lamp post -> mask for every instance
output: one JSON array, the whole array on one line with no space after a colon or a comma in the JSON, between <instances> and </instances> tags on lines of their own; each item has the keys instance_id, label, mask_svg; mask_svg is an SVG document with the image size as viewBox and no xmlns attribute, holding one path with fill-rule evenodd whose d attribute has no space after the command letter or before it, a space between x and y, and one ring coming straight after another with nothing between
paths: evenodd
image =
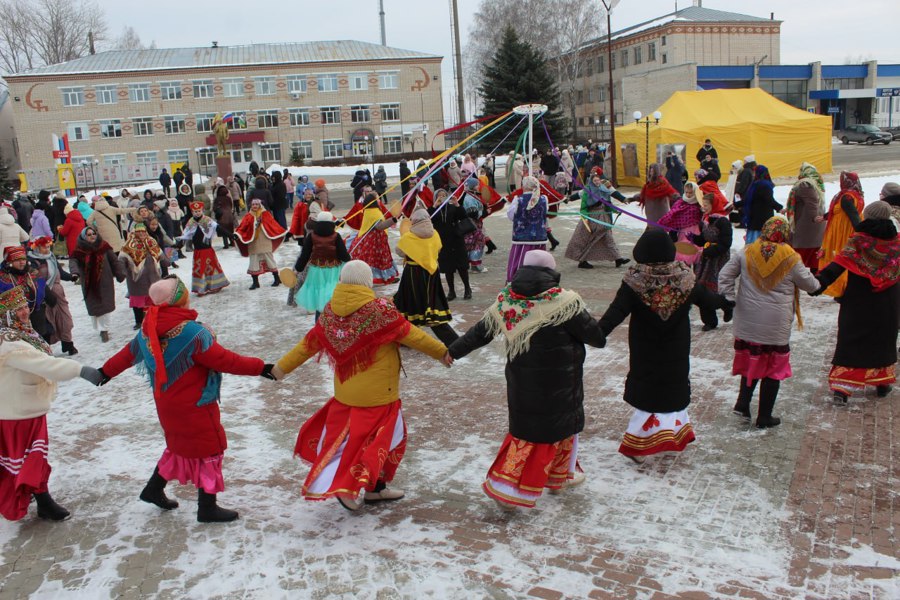
<instances>
[{"instance_id":1,"label":"lamp post","mask_svg":"<svg viewBox=\"0 0 900 600\"><path fill-rule=\"evenodd\" d=\"M91 182L93 185L96 196L97 194L97 185L94 172L94 165L99 163L97 160L92 161L82 160L81 163L82 169L86 169L89 165L91 174Z\"/></svg>"},{"instance_id":2,"label":"lamp post","mask_svg":"<svg viewBox=\"0 0 900 600\"><path fill-rule=\"evenodd\" d=\"M599 136L598 132L600 123L600 121L599 117L598 117L594 119L594 128L595 130L594 137L598 142L599 140Z\"/></svg>"},{"instance_id":3,"label":"lamp post","mask_svg":"<svg viewBox=\"0 0 900 600\"><path fill-rule=\"evenodd\" d=\"M614 90L612 67L611 21L611 10L618 4L620 0L600 0L607 12L607 56L608 78L608 90L610 102L610 118L612 124L610 128L610 145L611 179L614 185L617 179L616 143L614 129L615 123Z\"/></svg>"},{"instance_id":4,"label":"lamp post","mask_svg":"<svg viewBox=\"0 0 900 600\"><path fill-rule=\"evenodd\" d=\"M375 172L375 164L376 148L379 137L376 134L373 139L373 142L371 147L372 169L373 177Z\"/></svg>"},{"instance_id":5,"label":"lamp post","mask_svg":"<svg viewBox=\"0 0 900 600\"><path fill-rule=\"evenodd\" d=\"M645 126L645 170L649 168L649 131L651 124L658 125L663 114L659 111L655 111L652 115L652 120L650 115L642 119L643 115L640 111L636 111L632 114L636 124Z\"/></svg>"}]
</instances>

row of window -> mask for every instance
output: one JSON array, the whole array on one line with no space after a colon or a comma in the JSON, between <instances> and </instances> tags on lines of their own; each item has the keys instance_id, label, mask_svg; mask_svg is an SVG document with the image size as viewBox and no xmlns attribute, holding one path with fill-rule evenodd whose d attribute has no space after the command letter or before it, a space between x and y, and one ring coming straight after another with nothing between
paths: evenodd
<instances>
[{"instance_id":1,"label":"row of window","mask_svg":"<svg viewBox=\"0 0 900 600\"><path fill-rule=\"evenodd\" d=\"M170 115L163 117L163 129L167 135L187 133L187 115ZM98 121L101 138L122 138L123 119L106 119ZM255 110L258 128L270 129L279 127L279 109ZM130 120L134 135L138 137L146 137L154 135L154 117L135 117ZM327 106L317 108L320 121L324 125L342 124L342 106ZM90 139L89 122L69 122L67 126L69 141L86 141ZM369 105L351 105L349 109L350 123L371 123L373 108ZM288 114L290 127L310 126L310 107L288 109ZM377 108L382 122L400 122L400 104L396 103L380 104ZM200 133L212 132L215 113L197 113L195 117L196 131ZM233 120L228 123L229 129L247 129L246 112L236 112Z\"/></svg>"},{"instance_id":2,"label":"row of window","mask_svg":"<svg viewBox=\"0 0 900 600\"><path fill-rule=\"evenodd\" d=\"M399 71L373 73L347 73L348 86L351 91L366 91L377 76L378 90L399 89ZM227 98L244 97L248 87L244 78L223 78L221 82L223 96ZM184 89L183 81L159 81L159 96L163 101L182 100ZM253 78L252 90L256 96L272 96L277 94L276 76L259 76ZM93 86L96 104L117 104L119 86L115 84ZM64 107L81 106L85 104L85 86L60 88ZM133 103L151 102L151 83L128 83L128 100ZM215 97L215 89L213 79L191 80L193 99L206 99ZM339 88L339 74L332 73L315 75L316 87L319 92L337 92ZM287 91L292 96L306 93L308 88L308 75L290 75L286 77Z\"/></svg>"},{"instance_id":3,"label":"row of window","mask_svg":"<svg viewBox=\"0 0 900 600\"><path fill-rule=\"evenodd\" d=\"M611 62L610 69L615 70L619 65L623 68L628 67L631 60L636 65L642 64L645 59L643 43L629 48L610 54ZM576 77L591 76L596 72L601 73L606 72L606 53L584 61L583 66L579 64L579 71ZM656 42L646 43L646 62L653 62L657 61L657 47ZM666 53L661 53L661 64L667 64L667 58ZM666 46L666 36L661 37L661 46Z\"/></svg>"},{"instance_id":4,"label":"row of window","mask_svg":"<svg viewBox=\"0 0 900 600\"><path fill-rule=\"evenodd\" d=\"M580 105L584 103L602 102L606 102L608 98L608 90L607 86L601 86L597 88L590 87L585 90L575 90L575 104ZM621 99L621 82L614 84L613 88L614 92L614 99Z\"/></svg>"}]
</instances>

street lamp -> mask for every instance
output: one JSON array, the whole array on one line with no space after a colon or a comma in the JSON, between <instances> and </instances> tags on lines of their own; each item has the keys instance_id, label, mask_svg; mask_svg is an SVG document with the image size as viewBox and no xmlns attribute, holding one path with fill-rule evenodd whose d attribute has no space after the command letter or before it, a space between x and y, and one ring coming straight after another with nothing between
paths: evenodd
<instances>
[{"instance_id":1,"label":"street lamp","mask_svg":"<svg viewBox=\"0 0 900 600\"><path fill-rule=\"evenodd\" d=\"M91 177L91 182L93 185L96 196L97 194L97 186L94 171L94 165L99 163L97 160L92 161L82 160L81 163L82 169L86 169L90 165Z\"/></svg>"},{"instance_id":2,"label":"street lamp","mask_svg":"<svg viewBox=\"0 0 900 600\"><path fill-rule=\"evenodd\" d=\"M610 141L611 179L613 184L616 184L617 177L615 128L614 89L612 67L611 21L611 10L618 4L620 0L600 0L606 10L607 14L607 56L608 78L608 91L610 102L610 109L609 113L612 120L612 124L610 128Z\"/></svg>"},{"instance_id":3,"label":"street lamp","mask_svg":"<svg viewBox=\"0 0 900 600\"><path fill-rule=\"evenodd\" d=\"M372 169L373 177L375 170L375 163L376 159L377 143L379 138L376 134L373 138L373 142L371 148Z\"/></svg>"},{"instance_id":4,"label":"street lamp","mask_svg":"<svg viewBox=\"0 0 900 600\"><path fill-rule=\"evenodd\" d=\"M663 113L656 111L652 114L652 120L650 115L642 119L643 114L639 111L636 111L632 114L636 124L643 124L645 127L645 169L649 169L649 131L651 124L658 125Z\"/></svg>"},{"instance_id":5,"label":"street lamp","mask_svg":"<svg viewBox=\"0 0 900 600\"><path fill-rule=\"evenodd\" d=\"M599 137L598 133L600 122L600 120L598 116L594 121L595 128L595 132L594 136L595 140L599 141Z\"/></svg>"}]
</instances>

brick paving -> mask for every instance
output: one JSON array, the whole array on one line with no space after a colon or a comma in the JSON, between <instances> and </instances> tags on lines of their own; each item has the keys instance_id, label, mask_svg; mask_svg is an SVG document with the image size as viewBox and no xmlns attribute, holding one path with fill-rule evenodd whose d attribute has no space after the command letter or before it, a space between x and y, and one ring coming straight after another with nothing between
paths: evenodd
<instances>
[{"instance_id":1,"label":"brick paving","mask_svg":"<svg viewBox=\"0 0 900 600\"><path fill-rule=\"evenodd\" d=\"M180 598L184 597L407 598L671 599L704 598L815 599L900 597L898 546L897 395L853 399L847 408L830 405L825 377L833 345L837 305L825 298L803 298L806 328L792 337L793 378L783 384L775 412L784 419L779 428L760 432L731 413L738 382L730 375L731 325L703 334L695 313L692 352L693 402L689 411L699 439L683 454L653 457L640 467L618 455L617 448L631 410L620 397L628 360L625 323L612 335L605 350L589 349L585 372L587 426L580 439L580 458L589 478L583 486L541 499L535 510L507 515L480 493L479 485L506 430L505 384L498 340L447 370L424 357L405 352L402 389L411 442L396 484L408 491L404 501L349 514L334 503L305 503L298 493L307 468L290 457L297 426L331 394L327 367L308 363L280 386L254 379L226 377L221 410L230 441L221 504L241 509L242 520L222 527L196 524L193 492L189 486L169 486L183 506L167 515L135 499L163 447L147 387L134 375L124 376L98 391L76 382L64 384L51 416L51 490L74 514L68 522L50 525L30 516L18 523L0 523L0 597ZM220 252L233 286L214 300L222 305L213 316L199 308L227 346L273 360L297 342L311 320L283 307L284 289L247 292L243 261ZM601 315L618 287L622 272L606 264L587 272L562 257L563 246L557 252L564 286L581 291L594 315ZM489 273L473 276L475 299L453 302L458 331L474 324L497 290L505 273L506 252L486 257ZM80 344L82 362L96 364L131 337L125 309L116 314L118 330L109 346ZM487 222L502 249L508 247L508 223L496 216ZM94 338L83 316L76 316L76 342ZM638 235L616 231L626 256ZM565 242L573 223L565 220L554 229ZM297 252L295 245L278 251L285 261Z\"/></svg>"}]
</instances>

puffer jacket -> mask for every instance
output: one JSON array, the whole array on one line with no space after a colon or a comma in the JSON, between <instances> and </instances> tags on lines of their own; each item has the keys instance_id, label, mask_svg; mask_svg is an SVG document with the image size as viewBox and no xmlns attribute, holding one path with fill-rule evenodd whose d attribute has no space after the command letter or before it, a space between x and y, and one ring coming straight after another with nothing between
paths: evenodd
<instances>
[{"instance_id":1,"label":"puffer jacket","mask_svg":"<svg viewBox=\"0 0 900 600\"><path fill-rule=\"evenodd\" d=\"M105 200L97 200L94 205L94 210L90 216L85 220L87 225L92 227L98 231L102 240L108 243L115 252L119 252L124 243L124 239L119 226L117 216L122 215L127 215L135 213L137 209L113 207Z\"/></svg>"},{"instance_id":2,"label":"puffer jacket","mask_svg":"<svg viewBox=\"0 0 900 600\"><path fill-rule=\"evenodd\" d=\"M789 343L794 312L794 292L795 286L806 292L813 292L819 289L820 283L799 260L781 282L768 292L764 292L756 287L747 273L747 264L745 250L732 256L719 275L719 293L736 303L734 310L734 336L739 339L761 345L785 345ZM740 285L735 293L736 281L740 276Z\"/></svg>"},{"instance_id":3,"label":"puffer jacket","mask_svg":"<svg viewBox=\"0 0 900 600\"><path fill-rule=\"evenodd\" d=\"M29 233L20 226L13 215L4 210L0 210L0 257L2 257L4 252L7 247L21 246L25 242L29 240Z\"/></svg>"},{"instance_id":4,"label":"puffer jacket","mask_svg":"<svg viewBox=\"0 0 900 600\"><path fill-rule=\"evenodd\" d=\"M584 412L583 365L586 355L585 344L597 347L604 347L606 338L598 323L585 309L561 324L544 326L532 335L528 350L507 361L505 370L507 382L507 399L509 414L509 432L517 438L535 443L554 443L580 432L584 426ZM536 296L559 284L560 274L546 267L523 266L518 271L511 285L514 292L527 297ZM463 357L490 342L493 337L488 321L483 319L450 346L449 353L454 359Z\"/></svg>"}]
</instances>

